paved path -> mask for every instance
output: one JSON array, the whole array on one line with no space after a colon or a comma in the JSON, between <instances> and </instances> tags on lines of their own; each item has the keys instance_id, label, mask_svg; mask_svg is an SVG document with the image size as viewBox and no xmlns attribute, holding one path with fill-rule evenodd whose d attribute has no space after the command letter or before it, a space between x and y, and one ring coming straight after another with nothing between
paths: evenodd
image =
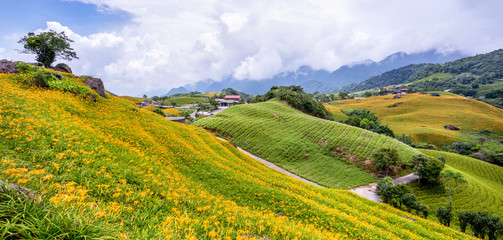
<instances>
[{"instance_id":1,"label":"paved path","mask_svg":"<svg viewBox=\"0 0 503 240\"><path fill-rule=\"evenodd\" d=\"M324 187L318 184L308 180L289 172L286 170L264 159L250 153L246 151L239 147L237 147L238 150L244 153L257 161L258 161L264 164L270 168L274 169L291 177L295 178L299 180L318 187L324 188ZM227 141L228 140L222 139L224 138L216 137L219 139L223 141Z\"/></svg>"},{"instance_id":2,"label":"paved path","mask_svg":"<svg viewBox=\"0 0 503 240\"><path fill-rule=\"evenodd\" d=\"M371 183L371 184L363 186L362 186L349 190L361 196L370 200L378 202L382 202L382 201L376 190L377 183ZM419 179L419 177L413 173L412 173L405 176L398 178L394 179L393 182L395 184L408 184L413 182Z\"/></svg>"},{"instance_id":3,"label":"paved path","mask_svg":"<svg viewBox=\"0 0 503 240\"><path fill-rule=\"evenodd\" d=\"M196 109L194 112L190 114L190 116L192 119L196 119L196 115L198 111Z\"/></svg>"}]
</instances>

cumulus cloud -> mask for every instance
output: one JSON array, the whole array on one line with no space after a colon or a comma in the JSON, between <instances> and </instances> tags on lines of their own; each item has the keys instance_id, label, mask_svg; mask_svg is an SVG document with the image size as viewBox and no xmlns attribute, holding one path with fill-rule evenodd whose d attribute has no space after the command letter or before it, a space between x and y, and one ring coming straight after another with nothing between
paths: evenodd
<instances>
[{"instance_id":1,"label":"cumulus cloud","mask_svg":"<svg viewBox=\"0 0 503 240\"><path fill-rule=\"evenodd\" d=\"M81 59L69 63L79 74L91 74L103 78L108 88L120 94L138 94L142 92L162 88L167 89L200 80L209 79L219 80L226 77L257 79L266 78L283 71L296 69L303 64L318 69L334 70L344 64L370 58L377 61L397 51L416 52L434 48L444 51L460 50L468 54L483 53L500 48L503 44L503 30L500 26L503 16L498 11L503 8L503 2L496 0L471 1L467 0L420 0L410 1L392 0L374 1L364 0L322 1L304 0L250 1L213 0L203 1L187 0L183 1L131 0L74 0L97 5L101 11L111 12L118 10L129 12L133 17L125 27L112 32L81 36L59 23L48 21L47 28L64 31L75 41L74 47Z\"/></svg>"}]
</instances>

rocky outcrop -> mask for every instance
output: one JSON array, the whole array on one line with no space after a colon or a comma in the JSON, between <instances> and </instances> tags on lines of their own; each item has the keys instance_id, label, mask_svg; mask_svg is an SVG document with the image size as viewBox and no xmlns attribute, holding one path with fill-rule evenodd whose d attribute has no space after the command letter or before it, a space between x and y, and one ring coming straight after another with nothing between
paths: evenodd
<instances>
[{"instance_id":1,"label":"rocky outcrop","mask_svg":"<svg viewBox=\"0 0 503 240\"><path fill-rule=\"evenodd\" d=\"M102 97L107 99L107 95L105 94L105 90L103 82L100 78L87 78L85 82L85 85L92 89Z\"/></svg>"},{"instance_id":2,"label":"rocky outcrop","mask_svg":"<svg viewBox=\"0 0 503 240\"><path fill-rule=\"evenodd\" d=\"M451 130L456 131L460 130L460 128L456 126L452 125L445 125L444 128L448 130Z\"/></svg>"},{"instance_id":3,"label":"rocky outcrop","mask_svg":"<svg viewBox=\"0 0 503 240\"><path fill-rule=\"evenodd\" d=\"M0 61L0 73L15 73L15 74L19 73L16 66L17 62L9 61L5 59L1 60Z\"/></svg>"},{"instance_id":4,"label":"rocky outcrop","mask_svg":"<svg viewBox=\"0 0 503 240\"><path fill-rule=\"evenodd\" d=\"M70 67L66 64L62 63L60 63L56 65L53 69L57 71L69 73L72 73L72 71Z\"/></svg>"}]
</instances>

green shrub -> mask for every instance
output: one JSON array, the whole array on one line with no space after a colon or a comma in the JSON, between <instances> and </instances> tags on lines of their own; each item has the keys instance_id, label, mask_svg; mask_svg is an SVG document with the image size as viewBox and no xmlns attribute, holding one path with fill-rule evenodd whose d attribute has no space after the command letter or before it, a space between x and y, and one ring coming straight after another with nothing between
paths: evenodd
<instances>
[{"instance_id":1,"label":"green shrub","mask_svg":"<svg viewBox=\"0 0 503 240\"><path fill-rule=\"evenodd\" d=\"M411 135L406 136L405 134L402 134L402 136L397 136L396 139L410 146L411 146L413 142L411 136Z\"/></svg>"},{"instance_id":2,"label":"green shrub","mask_svg":"<svg viewBox=\"0 0 503 240\"><path fill-rule=\"evenodd\" d=\"M342 112L349 117L343 123L354 126L369 130L374 132L386 135L386 136L395 137L394 133L387 125L383 125L379 123L378 117L368 109L349 109Z\"/></svg>"},{"instance_id":3,"label":"green shrub","mask_svg":"<svg viewBox=\"0 0 503 240\"><path fill-rule=\"evenodd\" d=\"M414 194L410 193L405 193L400 199L401 204L403 204L406 208L408 212L411 212L412 210L417 208L417 206L419 203L416 196Z\"/></svg>"},{"instance_id":4,"label":"green shrub","mask_svg":"<svg viewBox=\"0 0 503 240\"><path fill-rule=\"evenodd\" d=\"M452 211L452 206L448 205L445 207L440 207L442 206L437 207L436 211L436 215L439 220L440 223L446 226L450 226L450 223L453 216Z\"/></svg>"},{"instance_id":5,"label":"green shrub","mask_svg":"<svg viewBox=\"0 0 503 240\"><path fill-rule=\"evenodd\" d=\"M33 74L32 78L33 84L38 87L45 88L49 87L48 82L50 81L47 79L51 79L51 77L46 73L48 72L37 71Z\"/></svg>"},{"instance_id":6,"label":"green shrub","mask_svg":"<svg viewBox=\"0 0 503 240\"><path fill-rule=\"evenodd\" d=\"M34 66L23 62L17 62L16 66L18 71L23 74L30 73L30 72L34 72L41 68L41 67Z\"/></svg>"},{"instance_id":7,"label":"green shrub","mask_svg":"<svg viewBox=\"0 0 503 240\"><path fill-rule=\"evenodd\" d=\"M85 86L69 80L57 80L53 81L49 81L48 84L49 88L66 92L71 92L71 93L87 95L91 94L91 91Z\"/></svg>"},{"instance_id":8,"label":"green shrub","mask_svg":"<svg viewBox=\"0 0 503 240\"><path fill-rule=\"evenodd\" d=\"M465 232L467 227L474 215L474 212L470 211L460 211L462 212L458 212L457 217L458 215L459 224L461 232Z\"/></svg>"},{"instance_id":9,"label":"green shrub","mask_svg":"<svg viewBox=\"0 0 503 240\"><path fill-rule=\"evenodd\" d=\"M163 109L157 108L156 108L152 110L153 112L158 114L164 117L165 117L165 115L164 111L161 110Z\"/></svg>"},{"instance_id":10,"label":"green shrub","mask_svg":"<svg viewBox=\"0 0 503 240\"><path fill-rule=\"evenodd\" d=\"M376 189L377 191L384 203L391 203L394 194L393 187L394 187L392 179L389 177L385 177L385 178L378 180L377 183Z\"/></svg>"},{"instance_id":11,"label":"green shrub","mask_svg":"<svg viewBox=\"0 0 503 240\"><path fill-rule=\"evenodd\" d=\"M398 151L395 149L390 149L382 148L372 154L371 161L375 164L376 168L376 170L380 172L385 174L394 173L394 171L399 163L400 160L398 155Z\"/></svg>"},{"instance_id":12,"label":"green shrub","mask_svg":"<svg viewBox=\"0 0 503 240\"><path fill-rule=\"evenodd\" d=\"M424 218L426 219L427 218L429 214L429 210L427 205L425 204L418 203L416 210L418 214L420 212L422 213Z\"/></svg>"},{"instance_id":13,"label":"green shrub","mask_svg":"<svg viewBox=\"0 0 503 240\"><path fill-rule=\"evenodd\" d=\"M416 173L420 178L420 182L423 184L429 184L437 182L444 166L444 163L437 159L434 159L421 154L414 156L410 164L411 167Z\"/></svg>"}]
</instances>

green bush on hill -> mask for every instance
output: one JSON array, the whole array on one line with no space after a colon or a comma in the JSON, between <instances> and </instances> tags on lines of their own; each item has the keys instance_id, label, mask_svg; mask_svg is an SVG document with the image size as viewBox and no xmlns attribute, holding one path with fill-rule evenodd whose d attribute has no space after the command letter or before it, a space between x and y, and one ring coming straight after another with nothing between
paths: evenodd
<instances>
[{"instance_id":1,"label":"green bush on hill","mask_svg":"<svg viewBox=\"0 0 503 240\"><path fill-rule=\"evenodd\" d=\"M303 112L313 116L330 120L333 120L332 114L324 107L322 103L316 101L308 94L303 91L301 86L273 86L266 94L262 95L257 95L251 102L264 102L269 100L273 98L277 98L286 102L293 107L302 111Z\"/></svg>"}]
</instances>

